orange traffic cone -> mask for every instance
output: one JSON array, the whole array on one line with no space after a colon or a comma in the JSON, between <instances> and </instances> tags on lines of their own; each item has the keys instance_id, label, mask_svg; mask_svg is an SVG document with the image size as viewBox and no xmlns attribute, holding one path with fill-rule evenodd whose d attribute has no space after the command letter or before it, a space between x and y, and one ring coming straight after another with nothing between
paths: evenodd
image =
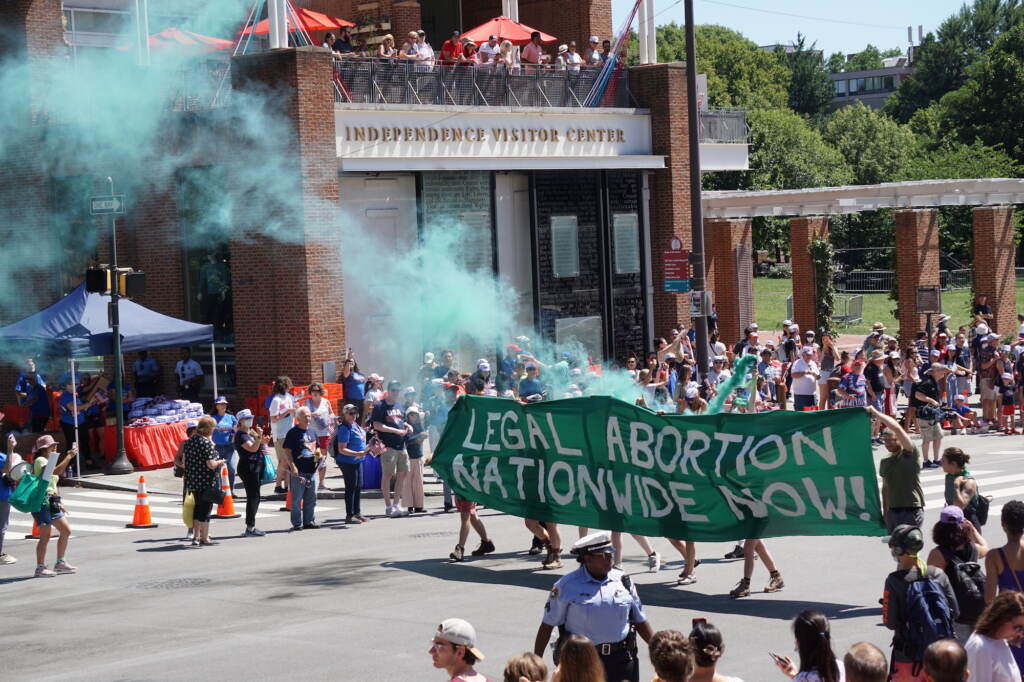
<instances>
[{"instance_id":1,"label":"orange traffic cone","mask_svg":"<svg viewBox=\"0 0 1024 682\"><path fill-rule=\"evenodd\" d=\"M151 513L148 499L148 495L145 485L144 476L140 476L138 486L137 499L134 511L133 522L125 524L127 528L154 528L159 525L152 522Z\"/></svg>"},{"instance_id":2,"label":"orange traffic cone","mask_svg":"<svg viewBox=\"0 0 1024 682\"><path fill-rule=\"evenodd\" d=\"M220 505L218 506L216 514L212 515L212 518L224 519L227 518L237 518L241 515L235 511L226 467L221 467L221 487L224 497Z\"/></svg>"},{"instance_id":3,"label":"orange traffic cone","mask_svg":"<svg viewBox=\"0 0 1024 682\"><path fill-rule=\"evenodd\" d=\"M290 511L291 507L291 492L290 487L287 490L286 498L284 506L279 509L279 511Z\"/></svg>"},{"instance_id":4,"label":"orange traffic cone","mask_svg":"<svg viewBox=\"0 0 1024 682\"><path fill-rule=\"evenodd\" d=\"M37 524L34 518L33 520L32 530L30 534L24 535L25 539L37 539L40 537L39 533L39 529Z\"/></svg>"}]
</instances>

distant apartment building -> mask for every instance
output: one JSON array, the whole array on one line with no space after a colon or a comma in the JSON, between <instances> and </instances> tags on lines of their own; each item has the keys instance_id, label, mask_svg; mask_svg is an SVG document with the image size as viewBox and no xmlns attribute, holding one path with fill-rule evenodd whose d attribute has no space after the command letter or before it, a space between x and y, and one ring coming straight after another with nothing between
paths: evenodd
<instances>
[{"instance_id":1,"label":"distant apartment building","mask_svg":"<svg viewBox=\"0 0 1024 682\"><path fill-rule=\"evenodd\" d=\"M861 102L875 110L881 108L889 96L894 93L902 81L908 78L913 69L912 64L906 56L883 58L883 68L858 71L851 71L829 74L835 89L835 95L830 106L833 110L856 102Z\"/></svg>"}]
</instances>

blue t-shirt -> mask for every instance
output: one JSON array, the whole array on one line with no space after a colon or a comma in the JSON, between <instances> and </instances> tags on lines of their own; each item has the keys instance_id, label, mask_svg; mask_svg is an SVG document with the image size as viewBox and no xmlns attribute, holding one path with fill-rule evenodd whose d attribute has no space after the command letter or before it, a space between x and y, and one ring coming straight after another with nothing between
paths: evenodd
<instances>
[{"instance_id":1,"label":"blue t-shirt","mask_svg":"<svg viewBox=\"0 0 1024 682\"><path fill-rule=\"evenodd\" d=\"M30 387L27 379L24 373L20 373L18 377L15 386L15 393L29 393ZM37 373L36 376L36 383L44 387L46 386L46 382L41 374Z\"/></svg>"},{"instance_id":2,"label":"blue t-shirt","mask_svg":"<svg viewBox=\"0 0 1024 682\"><path fill-rule=\"evenodd\" d=\"M9 499L14 489L7 486L0 479L0 501L5 501ZM1 471L6 464L8 455L4 452L0 452L0 469Z\"/></svg>"},{"instance_id":3,"label":"blue t-shirt","mask_svg":"<svg viewBox=\"0 0 1024 682\"><path fill-rule=\"evenodd\" d=\"M421 422L416 424L411 424L413 431L406 438L406 449L409 459L418 459L423 457L423 451L422 446L424 429Z\"/></svg>"},{"instance_id":4,"label":"blue t-shirt","mask_svg":"<svg viewBox=\"0 0 1024 682\"><path fill-rule=\"evenodd\" d=\"M315 439L307 430L296 427L291 428L287 433L284 440L283 447L289 450L292 459L300 473L311 474L316 471L316 460L314 455L315 445Z\"/></svg>"},{"instance_id":5,"label":"blue t-shirt","mask_svg":"<svg viewBox=\"0 0 1024 682\"><path fill-rule=\"evenodd\" d=\"M397 429L405 429L406 423L404 419L405 413L404 406L399 402L389 405L385 400L381 400L374 408L371 414L371 424L379 422L384 425ZM405 448L405 434L399 434L381 431L377 435L384 444L389 448L401 451Z\"/></svg>"},{"instance_id":6,"label":"blue t-shirt","mask_svg":"<svg viewBox=\"0 0 1024 682\"><path fill-rule=\"evenodd\" d=\"M358 373L353 371L348 376L343 378L343 382L344 398L352 400L365 400L365 384L366 380L364 376Z\"/></svg>"},{"instance_id":7,"label":"blue t-shirt","mask_svg":"<svg viewBox=\"0 0 1024 682\"><path fill-rule=\"evenodd\" d=\"M539 379L524 378L519 383L519 394L522 399L530 396L543 393L542 387Z\"/></svg>"},{"instance_id":8,"label":"blue t-shirt","mask_svg":"<svg viewBox=\"0 0 1024 682\"><path fill-rule=\"evenodd\" d=\"M210 415L217 423L212 436L213 442L217 445L229 445L233 443L234 430L237 423L236 417L228 412L223 415Z\"/></svg>"},{"instance_id":9,"label":"blue t-shirt","mask_svg":"<svg viewBox=\"0 0 1024 682\"><path fill-rule=\"evenodd\" d=\"M51 412L50 407L49 396L44 386L37 384L28 391L25 400L26 404L34 399L35 401L29 406L29 410L32 417L38 417L49 416Z\"/></svg>"},{"instance_id":10,"label":"blue t-shirt","mask_svg":"<svg viewBox=\"0 0 1024 682\"><path fill-rule=\"evenodd\" d=\"M73 416L73 397L71 393L65 390L61 394L59 398L59 404L61 408L60 422L74 426L75 422ZM85 420L85 415L79 407L78 416L78 425L84 424ZM79 396L78 404L81 405L81 397Z\"/></svg>"},{"instance_id":11,"label":"blue t-shirt","mask_svg":"<svg viewBox=\"0 0 1024 682\"><path fill-rule=\"evenodd\" d=\"M339 452L342 446L352 451L363 452L366 448L366 434L364 429L359 424L354 422L351 426L344 424L340 424L337 429L334 443L332 443L332 448L335 453L334 457L337 464L358 464L362 459Z\"/></svg>"}]
</instances>

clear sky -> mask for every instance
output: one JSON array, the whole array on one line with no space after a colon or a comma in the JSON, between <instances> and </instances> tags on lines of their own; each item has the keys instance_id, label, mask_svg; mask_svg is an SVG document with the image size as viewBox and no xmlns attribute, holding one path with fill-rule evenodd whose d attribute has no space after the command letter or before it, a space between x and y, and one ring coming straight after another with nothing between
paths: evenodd
<instances>
[{"instance_id":1,"label":"clear sky","mask_svg":"<svg viewBox=\"0 0 1024 682\"><path fill-rule=\"evenodd\" d=\"M906 26L913 26L914 41L917 45L917 26L922 25L925 34L936 29L941 22L964 4L963 0L829 0L693 0L696 24L720 24L738 31L760 45L792 43L798 31L807 36L808 44L813 42L828 55L833 52L854 53L870 43L882 49L893 47L907 48ZM673 22L683 25L684 13L682 0L655 0L655 22L659 25ZM613 28L617 31L636 0L613 0Z\"/></svg>"}]
</instances>

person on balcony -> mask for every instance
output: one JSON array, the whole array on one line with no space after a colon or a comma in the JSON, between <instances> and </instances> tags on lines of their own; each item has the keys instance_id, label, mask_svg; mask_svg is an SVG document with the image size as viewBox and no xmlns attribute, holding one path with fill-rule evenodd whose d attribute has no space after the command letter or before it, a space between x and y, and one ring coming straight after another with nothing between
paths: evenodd
<instances>
[{"instance_id":1,"label":"person on balcony","mask_svg":"<svg viewBox=\"0 0 1024 682\"><path fill-rule=\"evenodd\" d=\"M476 43L471 38L465 37L462 41L462 52L457 59L460 66L471 67L477 66L480 62Z\"/></svg>"},{"instance_id":2,"label":"person on balcony","mask_svg":"<svg viewBox=\"0 0 1024 682\"><path fill-rule=\"evenodd\" d=\"M589 37L588 45L583 54L583 59L587 66L598 66L603 62L601 50L599 48L599 36L593 35Z\"/></svg>"},{"instance_id":3,"label":"person on balcony","mask_svg":"<svg viewBox=\"0 0 1024 682\"><path fill-rule=\"evenodd\" d=\"M580 73L580 67L584 60L581 55L577 52L577 45L575 41L570 41L567 47L567 51L563 58L566 70L571 73Z\"/></svg>"},{"instance_id":4,"label":"person on balcony","mask_svg":"<svg viewBox=\"0 0 1024 682\"><path fill-rule=\"evenodd\" d=\"M386 34L383 38L378 50L378 57L385 59L391 59L395 57L397 53L395 46L393 34Z\"/></svg>"},{"instance_id":5,"label":"person on balcony","mask_svg":"<svg viewBox=\"0 0 1024 682\"><path fill-rule=\"evenodd\" d=\"M433 48L426 40L426 33L422 28L416 32L417 36L415 48L416 50L416 56L417 70L422 70L426 71L431 70L434 65L435 55Z\"/></svg>"},{"instance_id":6,"label":"person on balcony","mask_svg":"<svg viewBox=\"0 0 1024 682\"><path fill-rule=\"evenodd\" d=\"M340 36L332 45L333 51L344 56L351 56L354 51L351 41L349 30L346 26L340 29Z\"/></svg>"},{"instance_id":7,"label":"person on balcony","mask_svg":"<svg viewBox=\"0 0 1024 682\"><path fill-rule=\"evenodd\" d=\"M486 64L496 62L500 53L500 49L498 36L491 34L487 42L480 46L479 51L479 63Z\"/></svg>"},{"instance_id":8,"label":"person on balcony","mask_svg":"<svg viewBox=\"0 0 1024 682\"><path fill-rule=\"evenodd\" d=\"M521 62L527 64L535 65L539 66L550 62L550 56L544 54L539 30L531 33L531 41L522 49L521 56Z\"/></svg>"},{"instance_id":9,"label":"person on balcony","mask_svg":"<svg viewBox=\"0 0 1024 682\"><path fill-rule=\"evenodd\" d=\"M408 61L416 61L418 55L417 44L418 36L415 31L410 31L400 51L400 57Z\"/></svg>"},{"instance_id":10,"label":"person on balcony","mask_svg":"<svg viewBox=\"0 0 1024 682\"><path fill-rule=\"evenodd\" d=\"M496 57L495 62L499 67L503 67L506 71L510 71L516 67L516 62L514 52L514 47L511 41L505 40L500 45L499 53Z\"/></svg>"},{"instance_id":11,"label":"person on balcony","mask_svg":"<svg viewBox=\"0 0 1024 682\"><path fill-rule=\"evenodd\" d=\"M460 31L454 30L451 37L443 43L440 53L440 60L443 65L453 65L460 62L460 58L463 52L463 41L460 41Z\"/></svg>"}]
</instances>

